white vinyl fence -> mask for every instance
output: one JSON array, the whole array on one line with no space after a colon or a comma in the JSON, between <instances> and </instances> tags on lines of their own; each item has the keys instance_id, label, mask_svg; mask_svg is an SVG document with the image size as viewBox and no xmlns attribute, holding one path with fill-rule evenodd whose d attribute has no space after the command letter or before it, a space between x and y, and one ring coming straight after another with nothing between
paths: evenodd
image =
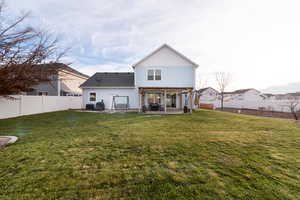
<instances>
[{"instance_id":1,"label":"white vinyl fence","mask_svg":"<svg viewBox=\"0 0 300 200\"><path fill-rule=\"evenodd\" d=\"M11 99L0 97L0 119L2 119L21 116L41 113L72 109L82 109L82 97L64 96L33 96L17 95L13 95Z\"/></svg>"},{"instance_id":2,"label":"white vinyl fence","mask_svg":"<svg viewBox=\"0 0 300 200\"><path fill-rule=\"evenodd\" d=\"M291 101L287 100L262 100L258 101L250 100L232 100L228 101L224 101L224 107L227 108L247 109L255 109L257 110L262 109L270 111L287 112L291 112L289 106L289 105ZM208 101L201 101L200 99L201 103L208 104L213 104L214 106L214 108L219 108L221 107L221 103L220 100ZM299 109L300 107L300 103L297 108Z\"/></svg>"}]
</instances>

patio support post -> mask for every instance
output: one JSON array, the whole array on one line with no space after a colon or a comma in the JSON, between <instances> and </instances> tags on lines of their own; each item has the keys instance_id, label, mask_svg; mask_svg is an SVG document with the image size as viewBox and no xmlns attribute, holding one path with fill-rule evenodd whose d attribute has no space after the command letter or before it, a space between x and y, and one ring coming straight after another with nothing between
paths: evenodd
<instances>
[{"instance_id":1,"label":"patio support post","mask_svg":"<svg viewBox=\"0 0 300 200\"><path fill-rule=\"evenodd\" d=\"M166 89L164 89L164 111L166 114L167 110L166 98L167 99Z\"/></svg>"},{"instance_id":2,"label":"patio support post","mask_svg":"<svg viewBox=\"0 0 300 200\"><path fill-rule=\"evenodd\" d=\"M181 93L178 95L179 99L179 108L182 109L182 94Z\"/></svg>"},{"instance_id":3,"label":"patio support post","mask_svg":"<svg viewBox=\"0 0 300 200\"><path fill-rule=\"evenodd\" d=\"M193 96L191 91L189 95L190 99L189 97L190 103L190 113L192 113L193 105L192 106L193 103L193 99L192 98Z\"/></svg>"},{"instance_id":4,"label":"patio support post","mask_svg":"<svg viewBox=\"0 0 300 200\"><path fill-rule=\"evenodd\" d=\"M141 93L139 90L139 112L141 112L142 106L142 102L141 99L142 101Z\"/></svg>"},{"instance_id":5,"label":"patio support post","mask_svg":"<svg viewBox=\"0 0 300 200\"><path fill-rule=\"evenodd\" d=\"M143 110L144 105L145 107L145 93L143 90L141 97L141 106L142 104L141 109Z\"/></svg>"},{"instance_id":6,"label":"patio support post","mask_svg":"<svg viewBox=\"0 0 300 200\"><path fill-rule=\"evenodd\" d=\"M178 100L179 96L177 89L175 95L176 95L175 106L176 104L175 108L177 109L180 108L179 103L178 104L179 98Z\"/></svg>"}]
</instances>

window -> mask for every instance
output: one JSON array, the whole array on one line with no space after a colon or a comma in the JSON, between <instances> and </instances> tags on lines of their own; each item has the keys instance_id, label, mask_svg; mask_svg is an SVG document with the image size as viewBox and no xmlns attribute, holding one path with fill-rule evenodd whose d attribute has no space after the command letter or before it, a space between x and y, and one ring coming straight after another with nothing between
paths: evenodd
<instances>
[{"instance_id":1,"label":"window","mask_svg":"<svg viewBox=\"0 0 300 200\"><path fill-rule=\"evenodd\" d=\"M148 80L161 80L161 70L159 69L153 70L155 69L150 69L150 71L149 69L147 73L148 75Z\"/></svg>"},{"instance_id":2,"label":"window","mask_svg":"<svg viewBox=\"0 0 300 200\"><path fill-rule=\"evenodd\" d=\"M48 92L38 92L38 95L41 96L48 96Z\"/></svg>"},{"instance_id":3,"label":"window","mask_svg":"<svg viewBox=\"0 0 300 200\"><path fill-rule=\"evenodd\" d=\"M148 70L148 80L154 80L154 70Z\"/></svg>"},{"instance_id":4,"label":"window","mask_svg":"<svg viewBox=\"0 0 300 200\"><path fill-rule=\"evenodd\" d=\"M155 70L155 80L161 80L161 70Z\"/></svg>"},{"instance_id":5,"label":"window","mask_svg":"<svg viewBox=\"0 0 300 200\"><path fill-rule=\"evenodd\" d=\"M96 101L96 94L97 93L94 92L90 93L90 101L93 102L91 101Z\"/></svg>"}]
</instances>

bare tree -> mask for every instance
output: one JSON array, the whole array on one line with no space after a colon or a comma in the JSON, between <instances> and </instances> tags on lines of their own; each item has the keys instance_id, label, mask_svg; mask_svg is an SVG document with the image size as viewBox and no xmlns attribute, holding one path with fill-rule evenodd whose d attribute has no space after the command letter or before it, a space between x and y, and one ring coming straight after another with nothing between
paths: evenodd
<instances>
[{"instance_id":1,"label":"bare tree","mask_svg":"<svg viewBox=\"0 0 300 200\"><path fill-rule=\"evenodd\" d=\"M292 114L295 120L297 120L300 118L298 117L300 113L300 99L294 96L290 96L288 99L288 101L286 105L284 106L287 107Z\"/></svg>"},{"instance_id":2,"label":"bare tree","mask_svg":"<svg viewBox=\"0 0 300 200\"><path fill-rule=\"evenodd\" d=\"M26 26L25 20L29 17L29 13L26 13L16 18L13 22L7 23L5 20L8 15L5 11L4 1L0 1L0 14L1 18L0 23L0 95L8 95L30 90L32 86L42 82L50 81L52 73L60 69L54 68L49 68L45 69L36 66L47 61L57 62L66 52L66 50L59 47L57 37L45 31L39 31L30 26Z\"/></svg>"},{"instance_id":3,"label":"bare tree","mask_svg":"<svg viewBox=\"0 0 300 200\"><path fill-rule=\"evenodd\" d=\"M194 93L194 98L195 96L194 100L194 104L200 108L201 95L202 95L200 91L201 90L196 90ZM198 81L198 87L201 89L205 87L206 87L207 83L207 79L201 79L201 77Z\"/></svg>"},{"instance_id":4,"label":"bare tree","mask_svg":"<svg viewBox=\"0 0 300 200\"><path fill-rule=\"evenodd\" d=\"M226 89L231 82L232 81L232 77L230 73L220 72L216 72L218 73L215 73L216 80L218 88L219 92L220 90L221 100L221 110L223 110L224 104L224 93Z\"/></svg>"}]
</instances>

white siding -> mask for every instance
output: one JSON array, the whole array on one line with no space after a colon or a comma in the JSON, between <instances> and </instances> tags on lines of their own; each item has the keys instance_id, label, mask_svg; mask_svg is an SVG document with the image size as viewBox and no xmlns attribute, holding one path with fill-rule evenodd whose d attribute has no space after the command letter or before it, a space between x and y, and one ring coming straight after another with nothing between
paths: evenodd
<instances>
[{"instance_id":1,"label":"white siding","mask_svg":"<svg viewBox=\"0 0 300 200\"><path fill-rule=\"evenodd\" d=\"M160 49L160 50L143 61L136 66L136 67L145 66L189 66L193 64L191 63L177 54L173 51L167 47L166 46Z\"/></svg>"},{"instance_id":2,"label":"white siding","mask_svg":"<svg viewBox=\"0 0 300 200\"><path fill-rule=\"evenodd\" d=\"M195 72L196 68L193 64L186 60L170 49L166 47L164 47L154 54L146 59L135 67L135 79L137 88L138 87L195 87ZM160 81L147 81L147 69L162 69L162 77Z\"/></svg>"},{"instance_id":3,"label":"white siding","mask_svg":"<svg viewBox=\"0 0 300 200\"><path fill-rule=\"evenodd\" d=\"M81 88L79 88L80 85L84 83L87 79L87 78L77 76L73 74L63 72L59 72L59 77L61 80L61 90L66 90L64 91L69 92L75 94L82 94L82 92Z\"/></svg>"},{"instance_id":4,"label":"white siding","mask_svg":"<svg viewBox=\"0 0 300 200\"><path fill-rule=\"evenodd\" d=\"M238 101L243 100L254 101L258 101L263 99L260 95L262 94L258 91L254 90L249 90L249 91L239 94L226 94L225 96L225 100L229 100L230 102L231 100Z\"/></svg>"},{"instance_id":5,"label":"white siding","mask_svg":"<svg viewBox=\"0 0 300 200\"><path fill-rule=\"evenodd\" d=\"M111 109L112 105L113 96L129 96L129 108L134 109L138 108L139 106L139 102L138 93L137 89L133 88L86 88L84 89L83 90L83 98L84 108L86 104L87 104L99 102L103 99L105 105L105 109ZM92 93L90 92L95 92L96 94L96 101L94 102L90 102L89 99L89 93Z\"/></svg>"},{"instance_id":6,"label":"white siding","mask_svg":"<svg viewBox=\"0 0 300 200\"><path fill-rule=\"evenodd\" d=\"M201 93L200 101L212 101L217 100L219 95L216 91L211 88L209 88Z\"/></svg>"},{"instance_id":7,"label":"white siding","mask_svg":"<svg viewBox=\"0 0 300 200\"><path fill-rule=\"evenodd\" d=\"M195 68L192 66L183 66L179 67L171 66L167 67L163 66L150 66L148 67L144 66L140 66L135 68L135 76L136 86L139 87L193 87L194 89L195 83ZM147 70L150 69L161 69L161 80L147 80Z\"/></svg>"}]
</instances>

